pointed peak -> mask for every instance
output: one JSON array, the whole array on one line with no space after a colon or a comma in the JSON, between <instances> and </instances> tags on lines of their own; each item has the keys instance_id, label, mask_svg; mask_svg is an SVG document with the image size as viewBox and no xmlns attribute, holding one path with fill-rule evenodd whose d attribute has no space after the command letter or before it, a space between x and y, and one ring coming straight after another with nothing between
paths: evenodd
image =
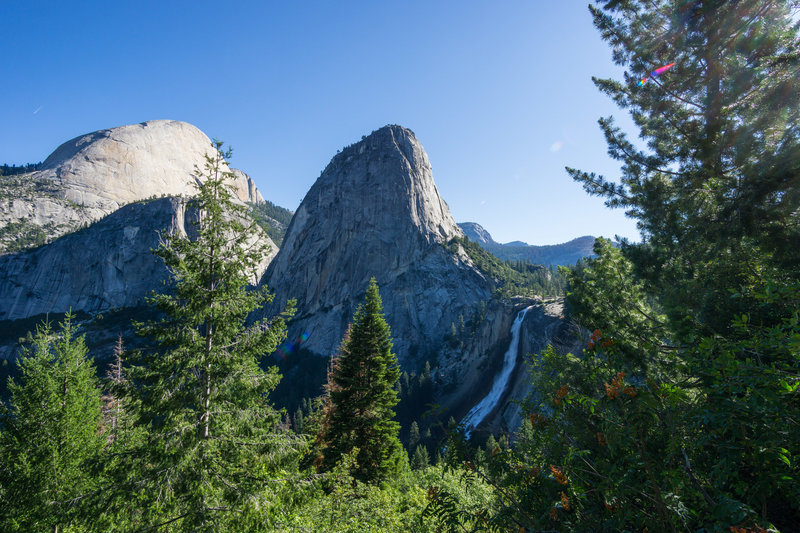
<instances>
[{"instance_id":1,"label":"pointed peak","mask_svg":"<svg viewBox=\"0 0 800 533\"><path fill-rule=\"evenodd\" d=\"M360 156L372 152L398 152L412 165L417 164L430 166L423 148L412 130L399 125L387 125L373 131L369 134L362 136L360 140L343 148L336 154L323 172L324 173L331 169L348 162L356 156ZM414 153L423 154L424 158L414 157Z\"/></svg>"}]
</instances>

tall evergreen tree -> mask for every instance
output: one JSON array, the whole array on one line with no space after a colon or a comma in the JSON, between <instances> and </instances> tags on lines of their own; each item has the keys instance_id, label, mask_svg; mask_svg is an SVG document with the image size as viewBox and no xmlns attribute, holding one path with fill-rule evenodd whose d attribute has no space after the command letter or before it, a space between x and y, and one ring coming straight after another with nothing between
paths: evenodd
<instances>
[{"instance_id":1,"label":"tall evergreen tree","mask_svg":"<svg viewBox=\"0 0 800 533\"><path fill-rule=\"evenodd\" d=\"M799 248L788 243L800 242L800 63L797 26L790 21L790 0L605 0L590 8L595 24L613 48L614 61L629 69L624 80L594 80L598 87L631 113L647 146L639 147L607 118L599 120L612 156L623 163L618 184L595 174L567 169L590 193L604 197L609 207L622 207L637 220L644 242L623 244L621 252L602 239L594 247L598 257L582 263L570 276L572 315L593 331L582 354L565 356L550 348L536 358L533 406L510 451L503 446L488 454L488 467L481 472L495 488L501 506L491 519L504 529L592 531L648 529L654 531L792 531L800 521L800 481L798 427L800 416L800 315ZM640 85L639 81L659 66L675 62L673 69Z\"/></svg>"},{"instance_id":2,"label":"tall evergreen tree","mask_svg":"<svg viewBox=\"0 0 800 533\"><path fill-rule=\"evenodd\" d=\"M416 421L412 421L409 431L408 448L410 450L416 447L420 440L420 434L418 425Z\"/></svg>"},{"instance_id":3,"label":"tall evergreen tree","mask_svg":"<svg viewBox=\"0 0 800 533\"><path fill-rule=\"evenodd\" d=\"M0 497L0 528L4 531L52 531L57 533L80 518L80 506L97 486L97 479L92 473L92 462L97 459L105 440L100 431L101 417L100 388L93 363L88 358L83 336L76 337L71 315L67 314L59 332L52 331L48 322L36 329L31 348L25 348L20 363L21 381L9 380L10 403L0 407L0 484L4 488Z\"/></svg>"},{"instance_id":4,"label":"tall evergreen tree","mask_svg":"<svg viewBox=\"0 0 800 533\"><path fill-rule=\"evenodd\" d=\"M607 1L591 8L595 23L614 50L614 61L630 69L624 81L595 80L597 86L631 114L647 147L636 147L609 118L599 120L612 156L623 163L620 183L568 168L569 173L591 193L605 197L610 207L622 207L639 222L643 243L623 243L621 255L602 241L584 273L572 277L571 301L579 319L596 331L589 343L590 352L559 385L570 400L558 396L557 411L582 422L580 427L561 421L552 427L572 427L569 439L597 452L585 461L603 461L627 439L638 449L630 464L646 464L647 476L632 485L651 495L652 517L674 529L691 522L669 499L675 495L699 517L693 527L727 527L743 523L784 527L800 520L798 468L789 458L800 452L794 433L798 411L796 370L800 357L792 338L800 326L795 304L800 290L800 251L787 243L800 241L800 47L789 0ZM577 404L602 398L619 407L617 386L629 371L635 371L628 404L613 416L610 408L602 417L630 419L636 431L588 431L583 442L577 431L591 428ZM674 68L642 85L638 81L657 66L675 62ZM605 490L619 495L619 501L634 501L622 495L628 484ZM634 513L626 521L643 524L643 517ZM626 461L616 455L614 469Z\"/></svg>"},{"instance_id":5,"label":"tall evergreen tree","mask_svg":"<svg viewBox=\"0 0 800 533\"><path fill-rule=\"evenodd\" d=\"M390 329L383 316L382 303L377 284L373 277L368 287L365 301L356 311L351 325L344 337L338 355L333 361L326 388L327 395L322 426L317 439L320 455L316 461L320 471L329 471L345 456L357 448L356 463L351 474L355 479L365 482L381 482L397 474L404 454L399 438L399 424L393 420L394 408L398 401L395 385L400 375L396 357L392 350Z\"/></svg>"},{"instance_id":6,"label":"tall evergreen tree","mask_svg":"<svg viewBox=\"0 0 800 533\"><path fill-rule=\"evenodd\" d=\"M116 441L122 430L124 411L123 403L119 395L114 393L123 389L127 383L127 376L123 364L123 356L125 351L122 334L119 335L113 351L113 358L111 364L106 373L105 379L105 383L110 391L103 397L104 405L104 415L105 423L109 432L109 441Z\"/></svg>"},{"instance_id":7,"label":"tall evergreen tree","mask_svg":"<svg viewBox=\"0 0 800 533\"><path fill-rule=\"evenodd\" d=\"M280 378L274 369L265 372L258 366L261 357L272 352L285 335L284 315L246 325L247 315L272 299L265 287L248 291L248 284L267 250L258 240L256 226L245 217L246 207L235 202L228 184L231 174L223 169L230 152L223 153L220 142L215 142L213 156L206 155L205 170L189 207L195 210L194 239L176 232L165 236L156 254L163 259L175 280L174 290L148 299L161 313L161 319L139 325L139 332L155 340L158 347L130 356L130 406L135 409L138 425L147 428L147 438L131 456L135 458L129 469L135 473L127 487L136 489L143 503L141 521L152 526L169 524L182 530L215 531L230 527L254 508L266 508L275 503L266 488L281 470L292 448L288 432L279 429L280 416L266 399Z\"/></svg>"},{"instance_id":8,"label":"tall evergreen tree","mask_svg":"<svg viewBox=\"0 0 800 533\"><path fill-rule=\"evenodd\" d=\"M591 8L595 24L612 47L614 62L628 69L624 80L594 79L596 86L632 115L647 148L638 147L608 118L599 119L611 156L623 163L619 184L576 169L566 169L591 194L606 197L609 207L622 207L637 221L644 243L623 245L624 254L632 261L636 274L646 281L677 326L687 328L689 338L701 327L704 332L729 333L732 318L744 312L758 313L759 305L748 288L763 286L771 279L784 282L800 275L800 248L785 244L800 241L800 81L800 54L796 25L791 24L791 0L657 0L606 0ZM638 82L659 66L675 62L674 68L640 86ZM739 298L732 298L731 290L745 289Z\"/></svg>"}]
</instances>

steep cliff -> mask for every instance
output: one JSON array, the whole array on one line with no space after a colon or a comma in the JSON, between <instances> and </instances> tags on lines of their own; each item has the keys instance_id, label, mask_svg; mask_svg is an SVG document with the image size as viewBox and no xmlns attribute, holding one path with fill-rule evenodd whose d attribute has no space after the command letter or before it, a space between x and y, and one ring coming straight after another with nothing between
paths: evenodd
<instances>
[{"instance_id":1,"label":"steep cliff","mask_svg":"<svg viewBox=\"0 0 800 533\"><path fill-rule=\"evenodd\" d=\"M266 280L276 294L276 306L280 307L289 297L298 299L298 316L290 325L290 339L307 332L306 349L326 356L336 350L357 303L362 300L370 277L375 277L381 289L388 321L394 334L396 352L402 364L408 367L435 355L452 323L461 314L466 315L491 296L491 285L464 254L448 252L441 244L462 234L435 186L428 157L412 131L398 126L385 126L336 155L306 195L290 224L281 249L268 270Z\"/></svg>"},{"instance_id":2,"label":"steep cliff","mask_svg":"<svg viewBox=\"0 0 800 533\"><path fill-rule=\"evenodd\" d=\"M559 354L573 353L579 355L585 346L581 328L565 318L563 300L550 300L536 305L531 309L522 325L516 367L508 382L504 398L496 412L485 421L482 429L496 432L501 430L516 429L521 422L521 402L532 395L536 396L536 392L531 385L530 367L527 363L531 358L535 358L550 345Z\"/></svg>"},{"instance_id":3,"label":"steep cliff","mask_svg":"<svg viewBox=\"0 0 800 533\"><path fill-rule=\"evenodd\" d=\"M91 313L136 305L153 290L161 290L168 274L161 260L150 252L159 245L159 232L165 231L185 234L194 230L189 223L195 216L194 210L186 208L187 201L179 198L164 198L151 201L126 205L108 216L81 230L69 234L34 250L0 256L0 320L19 319L45 313L62 313L70 310ZM269 237L262 233L261 238L272 247L272 251L261 266L260 276L277 250Z\"/></svg>"}]
</instances>

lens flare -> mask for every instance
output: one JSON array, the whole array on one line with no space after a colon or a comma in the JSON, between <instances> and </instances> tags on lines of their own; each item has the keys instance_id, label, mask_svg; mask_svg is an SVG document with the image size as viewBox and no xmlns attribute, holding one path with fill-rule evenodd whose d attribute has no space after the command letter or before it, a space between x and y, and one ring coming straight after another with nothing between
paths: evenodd
<instances>
[{"instance_id":1,"label":"lens flare","mask_svg":"<svg viewBox=\"0 0 800 533\"><path fill-rule=\"evenodd\" d=\"M668 64L658 68L651 72L649 77L654 79L671 68L675 65L674 61L673 63ZM649 78L647 77L641 79L637 84L638 86L642 86L647 83Z\"/></svg>"}]
</instances>

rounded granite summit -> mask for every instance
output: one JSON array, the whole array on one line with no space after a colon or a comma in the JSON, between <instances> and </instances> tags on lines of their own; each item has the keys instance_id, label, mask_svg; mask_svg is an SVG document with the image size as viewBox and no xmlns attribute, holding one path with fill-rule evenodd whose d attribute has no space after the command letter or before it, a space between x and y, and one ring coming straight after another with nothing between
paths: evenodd
<instances>
[{"instance_id":1,"label":"rounded granite summit","mask_svg":"<svg viewBox=\"0 0 800 533\"><path fill-rule=\"evenodd\" d=\"M202 180L206 155L215 152L210 140L200 129L188 123L174 120L155 120L138 124L106 129L79 136L60 145L44 162L41 169L2 182L2 191L7 201L0 203L0 229L15 223L14 232L6 232L0 242L0 256L7 250L8 245L27 235L45 235L51 240L82 226L92 223L131 203L161 197L195 195L198 171ZM230 187L241 202L260 203L264 201L251 178L240 170L232 169L234 176Z\"/></svg>"},{"instance_id":2,"label":"rounded granite summit","mask_svg":"<svg viewBox=\"0 0 800 533\"><path fill-rule=\"evenodd\" d=\"M189 123L172 120L155 120L102 130L77 137L62 144L46 159L38 177L53 180L66 199L90 210L107 214L128 203L152 197L194 194L195 169L204 169L204 155L212 152L211 141L202 131ZM234 188L244 191L255 190L247 184ZM257 198L244 197L243 201L257 201ZM238 179L249 179L243 174Z\"/></svg>"}]
</instances>

